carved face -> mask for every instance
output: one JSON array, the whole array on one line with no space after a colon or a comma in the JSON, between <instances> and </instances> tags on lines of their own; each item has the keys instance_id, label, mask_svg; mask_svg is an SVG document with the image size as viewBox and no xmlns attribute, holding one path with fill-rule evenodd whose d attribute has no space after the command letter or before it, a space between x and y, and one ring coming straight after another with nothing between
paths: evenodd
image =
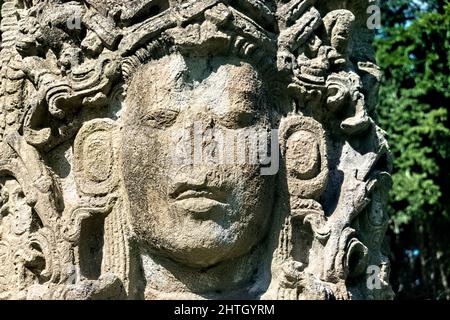
<instances>
[{"instance_id":1,"label":"carved face","mask_svg":"<svg viewBox=\"0 0 450 320\"><path fill-rule=\"evenodd\" d=\"M125 186L130 204L132 223L135 233L151 250L187 265L203 267L246 254L264 237L271 214L274 190L274 177L261 175L260 166L250 161L244 162L233 159L227 162L220 161L218 156L224 146L217 143L219 135L237 137L248 130L270 130L270 117L265 96L264 84L256 70L249 64L233 58L185 58L178 53L144 65L138 70L129 84L121 131L121 163ZM227 147L239 145L225 140Z\"/></svg>"}]
</instances>

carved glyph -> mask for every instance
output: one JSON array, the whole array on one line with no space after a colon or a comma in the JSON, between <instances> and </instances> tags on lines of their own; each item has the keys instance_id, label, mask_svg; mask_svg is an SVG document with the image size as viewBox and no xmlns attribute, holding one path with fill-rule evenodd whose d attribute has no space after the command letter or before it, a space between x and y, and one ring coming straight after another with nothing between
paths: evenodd
<instances>
[{"instance_id":1,"label":"carved glyph","mask_svg":"<svg viewBox=\"0 0 450 320\"><path fill-rule=\"evenodd\" d=\"M390 179L391 159L383 131L373 121L380 70L374 63L370 31L365 28L367 1L277 0L161 0L107 1L5 0L2 9L1 32L2 36L0 86L0 299L391 299L387 249L383 243L388 219L384 210ZM366 285L373 279L369 267L376 267L375 287Z\"/></svg>"}]
</instances>

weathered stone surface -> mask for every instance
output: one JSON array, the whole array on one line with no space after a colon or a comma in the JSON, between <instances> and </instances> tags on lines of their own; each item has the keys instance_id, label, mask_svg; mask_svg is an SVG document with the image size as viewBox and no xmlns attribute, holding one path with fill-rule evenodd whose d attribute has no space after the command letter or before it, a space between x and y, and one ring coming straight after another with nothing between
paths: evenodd
<instances>
[{"instance_id":1,"label":"weathered stone surface","mask_svg":"<svg viewBox=\"0 0 450 320\"><path fill-rule=\"evenodd\" d=\"M383 209L390 182L390 155L383 131L372 121L380 72L374 63L369 31L365 27L367 1L262 0L226 1L145 0L125 1L114 0L42 1L5 0L3 7L0 88L0 299L241 299L384 299L393 297L388 281L389 263L383 241L388 217Z\"/></svg>"}]
</instances>

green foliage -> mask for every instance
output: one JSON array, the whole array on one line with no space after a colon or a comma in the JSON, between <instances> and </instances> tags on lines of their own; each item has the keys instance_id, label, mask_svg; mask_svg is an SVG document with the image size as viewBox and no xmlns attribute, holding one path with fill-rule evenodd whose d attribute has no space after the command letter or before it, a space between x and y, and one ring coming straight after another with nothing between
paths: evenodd
<instances>
[{"instance_id":1,"label":"green foliage","mask_svg":"<svg viewBox=\"0 0 450 320\"><path fill-rule=\"evenodd\" d=\"M379 113L382 126L388 130L396 164L395 183L393 194L395 203L403 202L403 206L396 206L397 216L405 216L409 219L426 219L429 214L433 214L430 209L439 208L440 213L448 217L449 212L448 199L444 199L440 183L442 179L450 178L443 176L448 170L440 166L450 159L450 136L448 108L450 99L449 83L450 27L450 6L446 5L446 14L432 13L424 13L408 27L400 27L386 30L386 36L376 41L378 62L385 71L385 80L380 91L380 100Z\"/></svg>"},{"instance_id":2,"label":"green foliage","mask_svg":"<svg viewBox=\"0 0 450 320\"><path fill-rule=\"evenodd\" d=\"M403 25L407 22L416 19L418 14L422 12L436 11L443 6L439 4L444 1L442 0L379 0L378 4L381 8L383 16L383 26L386 28L397 27Z\"/></svg>"},{"instance_id":3,"label":"green foliage","mask_svg":"<svg viewBox=\"0 0 450 320\"><path fill-rule=\"evenodd\" d=\"M449 78L450 64L450 5L448 0L435 2L394 0L385 2L385 6L394 5L389 8L385 21L387 24L375 41L378 63L385 72L385 77L380 90L379 119L382 127L388 132L390 144L394 157L395 170L393 175L394 185L391 195L391 210L395 232L399 235L405 227L415 230L410 243L421 248L422 262L421 279L430 290L436 293L441 289L448 297L448 276L450 272L450 248L448 244L450 235L439 232L446 226L450 231L450 117L448 108L450 104ZM419 230L426 234L418 236ZM428 271L430 280L426 275ZM397 15L391 16L396 11Z\"/></svg>"}]
</instances>

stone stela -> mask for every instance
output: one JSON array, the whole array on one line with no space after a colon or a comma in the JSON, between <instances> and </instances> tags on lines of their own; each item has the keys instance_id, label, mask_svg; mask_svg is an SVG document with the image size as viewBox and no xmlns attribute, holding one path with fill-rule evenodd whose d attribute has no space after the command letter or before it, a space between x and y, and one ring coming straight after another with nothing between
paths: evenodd
<instances>
[{"instance_id":1,"label":"stone stela","mask_svg":"<svg viewBox=\"0 0 450 320\"><path fill-rule=\"evenodd\" d=\"M373 120L381 71L375 64L371 40L374 32L367 27L369 1L279 0L132 0L81 0L73 1L39 0L5 0L1 9L0 130L0 299L391 299L388 252L384 240L388 219L384 206L390 185L391 157L384 133ZM203 157L195 158L194 149L210 156L232 156L221 147L236 143L217 138L219 131L223 137L237 137L241 132L269 133L266 138L232 149L252 158L248 161L208 161Z\"/></svg>"}]
</instances>

